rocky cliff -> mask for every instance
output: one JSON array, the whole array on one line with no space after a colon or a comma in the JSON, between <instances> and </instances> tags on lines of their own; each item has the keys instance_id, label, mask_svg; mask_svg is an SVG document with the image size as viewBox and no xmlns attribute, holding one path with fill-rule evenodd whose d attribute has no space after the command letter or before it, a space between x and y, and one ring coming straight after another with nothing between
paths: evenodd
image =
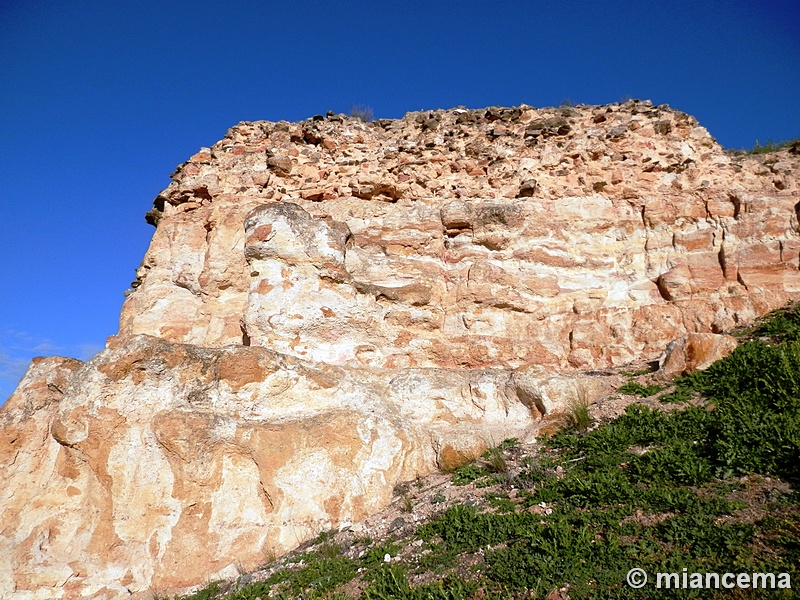
<instances>
[{"instance_id":1,"label":"rocky cliff","mask_svg":"<svg viewBox=\"0 0 800 600\"><path fill-rule=\"evenodd\" d=\"M440 468L452 468L505 438L535 436L538 423L578 394L600 402L610 377L596 376L605 368L664 357L668 346L685 353L670 364L703 363L690 349L726 346L714 337L800 296L797 149L756 156L727 154L692 117L666 107L631 101L624 105L432 111L368 123L334 114L297 123L241 123L179 167L147 216L157 229L123 307L119 334L88 364L70 359L37 359L0 414L0 552L0 597L18 600L85 597L110 599L182 588L291 549L326 528L346 526L384 507L397 483Z\"/></svg>"}]
</instances>

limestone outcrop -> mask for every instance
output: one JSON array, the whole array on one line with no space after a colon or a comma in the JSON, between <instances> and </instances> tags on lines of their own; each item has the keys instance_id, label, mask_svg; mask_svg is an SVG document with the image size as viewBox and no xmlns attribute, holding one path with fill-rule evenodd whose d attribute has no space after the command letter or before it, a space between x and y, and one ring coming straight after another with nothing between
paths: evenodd
<instances>
[{"instance_id":1,"label":"limestone outcrop","mask_svg":"<svg viewBox=\"0 0 800 600\"><path fill-rule=\"evenodd\" d=\"M790 149L759 157L727 153L689 115L642 101L624 105L432 111L368 123L334 114L297 123L243 123L181 165L146 217L157 229L121 312L120 332L90 362L38 358L0 414L0 551L10 559L0 563L0 597L21 600L60 598L112 599L185 588L239 565L249 567L296 546L325 528L346 526L387 505L395 485L438 468L453 468L507 437L534 437L539 420L581 394L599 402L615 378L603 370L638 360L661 360L669 372L691 371L731 348L726 332L800 296L799 157Z\"/></svg>"},{"instance_id":2,"label":"limestone outcrop","mask_svg":"<svg viewBox=\"0 0 800 600\"><path fill-rule=\"evenodd\" d=\"M796 157L787 151L765 156L735 156L725 153L692 117L666 108L631 102L621 106L433 111L369 124L333 116L300 123L243 123L233 128L224 140L198 153L176 171L174 182L156 200L157 231L123 310L120 335L148 334L174 342L216 347L250 341L293 355L332 363L388 367L516 367L533 362L559 368L593 368L624 363L641 354L656 356L682 332L723 332L785 302L800 289L798 262Z\"/></svg>"},{"instance_id":3,"label":"limestone outcrop","mask_svg":"<svg viewBox=\"0 0 800 600\"><path fill-rule=\"evenodd\" d=\"M402 369L385 373L307 362L260 347L199 348L136 335L110 347L86 365L49 359L34 366L4 410L4 443L0 457L5 468L2 522L7 555L0 577L2 597L119 597L154 585L164 590L185 587L235 563L252 567L333 526L340 527L364 518L389 503L395 482L410 480L445 463L471 458L495 440L524 435L538 409L525 391L530 384L506 370L458 370Z\"/></svg>"}]
</instances>

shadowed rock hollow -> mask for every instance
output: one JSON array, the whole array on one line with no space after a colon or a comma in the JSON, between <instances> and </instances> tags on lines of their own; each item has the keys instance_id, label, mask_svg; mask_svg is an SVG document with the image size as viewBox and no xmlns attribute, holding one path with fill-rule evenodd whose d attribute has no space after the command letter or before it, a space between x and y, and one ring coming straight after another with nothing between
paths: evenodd
<instances>
[{"instance_id":1,"label":"shadowed rock hollow","mask_svg":"<svg viewBox=\"0 0 800 600\"><path fill-rule=\"evenodd\" d=\"M326 528L348 526L388 504L395 484L439 468L455 467L503 439L534 437L539 421L581 392L599 402L615 377L590 376L587 372L667 356L665 366L676 373L705 363L704 354L730 349L724 333L800 296L797 157L788 150L760 156L729 155L692 117L665 107L632 101L623 105L435 111L368 123L340 116L318 117L299 123L241 123L179 167L147 216L157 229L123 307L119 334L89 363L57 358L37 359L0 414L0 551L0 597L17 599L111 598L184 588L238 565L250 567L296 546Z\"/></svg>"}]
</instances>

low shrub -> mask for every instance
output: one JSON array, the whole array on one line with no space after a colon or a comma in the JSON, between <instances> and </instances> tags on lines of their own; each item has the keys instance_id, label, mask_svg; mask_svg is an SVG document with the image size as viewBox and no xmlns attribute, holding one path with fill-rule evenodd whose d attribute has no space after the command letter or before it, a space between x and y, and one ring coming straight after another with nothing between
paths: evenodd
<instances>
[{"instance_id":1,"label":"low shrub","mask_svg":"<svg viewBox=\"0 0 800 600\"><path fill-rule=\"evenodd\" d=\"M369 123L373 120L374 116L374 112L372 108L366 105L362 104L352 105L350 112L350 116L363 122Z\"/></svg>"},{"instance_id":2,"label":"low shrub","mask_svg":"<svg viewBox=\"0 0 800 600\"><path fill-rule=\"evenodd\" d=\"M764 154L774 152L791 146L799 142L800 142L799 138L794 140L780 142L776 142L769 140L763 145L757 140L755 144L748 152L750 154Z\"/></svg>"},{"instance_id":3,"label":"low shrub","mask_svg":"<svg viewBox=\"0 0 800 600\"><path fill-rule=\"evenodd\" d=\"M589 412L589 402L587 393L585 389L580 387L569 403L567 415L570 423L577 431L586 431L591 424L591 420Z\"/></svg>"}]
</instances>

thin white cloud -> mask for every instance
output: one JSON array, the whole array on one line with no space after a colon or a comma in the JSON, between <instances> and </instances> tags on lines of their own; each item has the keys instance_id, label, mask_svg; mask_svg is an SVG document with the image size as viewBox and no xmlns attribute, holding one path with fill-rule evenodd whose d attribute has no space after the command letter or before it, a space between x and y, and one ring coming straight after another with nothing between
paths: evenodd
<instances>
[{"instance_id":1,"label":"thin white cloud","mask_svg":"<svg viewBox=\"0 0 800 600\"><path fill-rule=\"evenodd\" d=\"M83 361L87 361L106 348L104 344L87 343L85 344L81 344L77 346L77 357Z\"/></svg>"},{"instance_id":2,"label":"thin white cloud","mask_svg":"<svg viewBox=\"0 0 800 600\"><path fill-rule=\"evenodd\" d=\"M31 360L24 358L10 356L0 349L0 380L19 380L24 374Z\"/></svg>"},{"instance_id":3,"label":"thin white cloud","mask_svg":"<svg viewBox=\"0 0 800 600\"><path fill-rule=\"evenodd\" d=\"M38 337L23 331L15 330L0 331L0 407L13 392L26 372L32 359L37 356L70 356L86 361L104 349L104 344L89 342L69 346L59 345L48 339Z\"/></svg>"},{"instance_id":4,"label":"thin white cloud","mask_svg":"<svg viewBox=\"0 0 800 600\"><path fill-rule=\"evenodd\" d=\"M13 356L0 349L0 406L11 395L26 371L30 362L29 358Z\"/></svg>"},{"instance_id":5,"label":"thin white cloud","mask_svg":"<svg viewBox=\"0 0 800 600\"><path fill-rule=\"evenodd\" d=\"M37 355L50 355L57 354L64 351L63 347L58 345L48 338L41 338L26 332L17 330L5 330L0 335L0 347L7 348L15 351L27 353L33 353Z\"/></svg>"},{"instance_id":6,"label":"thin white cloud","mask_svg":"<svg viewBox=\"0 0 800 600\"><path fill-rule=\"evenodd\" d=\"M50 355L55 353L61 350L61 348L49 342L45 341L31 348L38 353L42 355Z\"/></svg>"}]
</instances>

